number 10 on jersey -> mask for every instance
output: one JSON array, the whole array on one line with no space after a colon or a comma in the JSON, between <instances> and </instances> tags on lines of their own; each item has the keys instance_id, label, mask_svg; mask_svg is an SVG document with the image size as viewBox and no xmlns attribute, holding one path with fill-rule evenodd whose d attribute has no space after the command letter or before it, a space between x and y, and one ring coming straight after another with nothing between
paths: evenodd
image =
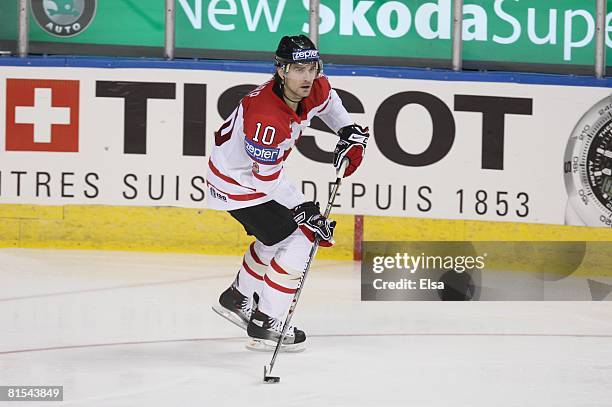
<instances>
[{"instance_id":1,"label":"number 10 on jersey","mask_svg":"<svg viewBox=\"0 0 612 407\"><path fill-rule=\"evenodd\" d=\"M273 144L275 134L276 130L273 126L266 126L263 132L262 139L261 137L261 142L265 145L269 145ZM252 141L259 142L259 137L261 130L262 124L263 123L259 122L256 124L257 128L253 139L254 140Z\"/></svg>"}]
</instances>

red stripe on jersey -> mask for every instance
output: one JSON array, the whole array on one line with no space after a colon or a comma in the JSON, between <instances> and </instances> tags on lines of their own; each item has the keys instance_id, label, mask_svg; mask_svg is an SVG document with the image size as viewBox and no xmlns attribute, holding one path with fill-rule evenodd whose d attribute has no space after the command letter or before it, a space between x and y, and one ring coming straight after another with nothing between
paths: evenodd
<instances>
[{"instance_id":1,"label":"red stripe on jersey","mask_svg":"<svg viewBox=\"0 0 612 407\"><path fill-rule=\"evenodd\" d=\"M214 165L210 159L209 159L208 163L211 170L216 176L231 184L255 191L255 189L248 187L242 185L232 178L221 173Z\"/></svg>"},{"instance_id":2,"label":"red stripe on jersey","mask_svg":"<svg viewBox=\"0 0 612 407\"><path fill-rule=\"evenodd\" d=\"M264 281L266 282L268 286L281 292L289 294L293 294L298 290L284 287L270 280L266 274L264 277Z\"/></svg>"},{"instance_id":3,"label":"red stripe on jersey","mask_svg":"<svg viewBox=\"0 0 612 407\"><path fill-rule=\"evenodd\" d=\"M290 149L286 150L282 158L282 161L285 161L288 157L290 153L292 150L292 148L288 148ZM299 136L298 139L299 141ZM300 134L301 136L301 133Z\"/></svg>"},{"instance_id":4,"label":"red stripe on jersey","mask_svg":"<svg viewBox=\"0 0 612 407\"><path fill-rule=\"evenodd\" d=\"M277 272L280 274L285 274L285 275L289 274L274 260L276 259L272 259L271 264L272 268Z\"/></svg>"},{"instance_id":5,"label":"red stripe on jersey","mask_svg":"<svg viewBox=\"0 0 612 407\"><path fill-rule=\"evenodd\" d=\"M268 266L264 263L263 263L256 253L254 247L254 241L249 247L249 248L251 255L255 261L257 263L264 266Z\"/></svg>"},{"instance_id":6,"label":"red stripe on jersey","mask_svg":"<svg viewBox=\"0 0 612 407\"><path fill-rule=\"evenodd\" d=\"M244 201L257 199L266 196L266 194L261 192L248 194L239 194L241 195L230 194L223 191L212 184L207 180L207 185L208 185L214 188L228 197L233 200L240 201Z\"/></svg>"},{"instance_id":7,"label":"red stripe on jersey","mask_svg":"<svg viewBox=\"0 0 612 407\"><path fill-rule=\"evenodd\" d=\"M242 265L243 267L247 272L249 274L258 280L262 281L263 279L263 277L262 276L258 274L248 266L246 262L243 257L243 261Z\"/></svg>"},{"instance_id":8,"label":"red stripe on jersey","mask_svg":"<svg viewBox=\"0 0 612 407\"><path fill-rule=\"evenodd\" d=\"M230 140L233 132L236 117L238 112L238 108L237 107L233 116L224 123L218 131L214 133L215 139L215 145L220 146L229 140ZM224 131L230 126L231 124L231 128L227 131Z\"/></svg>"},{"instance_id":9,"label":"red stripe on jersey","mask_svg":"<svg viewBox=\"0 0 612 407\"><path fill-rule=\"evenodd\" d=\"M327 102L325 104L317 113L320 113L325 110L331 100L331 98L328 98Z\"/></svg>"},{"instance_id":10,"label":"red stripe on jersey","mask_svg":"<svg viewBox=\"0 0 612 407\"><path fill-rule=\"evenodd\" d=\"M219 128L218 132L221 133L225 134L224 131L225 129L231 125L231 127L229 131L227 132L231 133L233 130L235 122L235 119L238 113L238 108L236 108L234 114L231 118L230 120L226 120L226 122Z\"/></svg>"},{"instance_id":11,"label":"red stripe on jersey","mask_svg":"<svg viewBox=\"0 0 612 407\"><path fill-rule=\"evenodd\" d=\"M254 177L262 181L272 181L278 178L280 175L282 171L282 167L281 169L274 173L270 175L263 175L253 172Z\"/></svg>"}]
</instances>

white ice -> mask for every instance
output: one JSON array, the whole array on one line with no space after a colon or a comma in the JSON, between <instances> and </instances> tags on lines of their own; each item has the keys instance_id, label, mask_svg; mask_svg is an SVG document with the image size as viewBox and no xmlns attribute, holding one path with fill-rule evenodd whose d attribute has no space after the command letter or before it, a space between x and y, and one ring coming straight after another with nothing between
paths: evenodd
<instances>
[{"instance_id":1,"label":"white ice","mask_svg":"<svg viewBox=\"0 0 612 407\"><path fill-rule=\"evenodd\" d=\"M209 310L221 291L231 283L241 259L236 257L167 254L7 249L0 250L0 385L64 385L64 402L4 403L0 405L33 406L266 406L496 406L579 407L612 405L612 302L361 302L358 263L315 260L293 321L309 334L305 353L279 355L274 373L282 377L280 384L262 384L263 367L272 355L245 350L245 333Z\"/></svg>"}]
</instances>

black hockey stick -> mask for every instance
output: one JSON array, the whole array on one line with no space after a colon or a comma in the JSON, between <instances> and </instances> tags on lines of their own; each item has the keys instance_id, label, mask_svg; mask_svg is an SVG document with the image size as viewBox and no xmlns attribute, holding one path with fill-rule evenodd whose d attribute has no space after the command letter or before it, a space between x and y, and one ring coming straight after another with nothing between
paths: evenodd
<instances>
[{"instance_id":1,"label":"black hockey stick","mask_svg":"<svg viewBox=\"0 0 612 407\"><path fill-rule=\"evenodd\" d=\"M308 262L301 278L287 315L281 334L278 340L271 360L269 364L264 366L264 383L276 383L280 382L280 377L270 375L274 366L275 362L288 328L300 295L304 285L306 277L310 268L311 263L315 256L319 245L320 240L319 236L315 236L315 240L312 248L310 252ZM348 165L348 159L345 159L342 163L337 175L335 183L332 189L324 215L325 218L328 218L333 205L344 174Z\"/></svg>"}]
</instances>

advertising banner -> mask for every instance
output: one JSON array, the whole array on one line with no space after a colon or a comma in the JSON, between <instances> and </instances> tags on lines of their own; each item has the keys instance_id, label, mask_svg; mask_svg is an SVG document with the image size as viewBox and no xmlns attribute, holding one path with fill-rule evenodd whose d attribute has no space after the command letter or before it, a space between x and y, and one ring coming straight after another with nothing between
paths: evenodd
<instances>
[{"instance_id":1,"label":"advertising banner","mask_svg":"<svg viewBox=\"0 0 612 407\"><path fill-rule=\"evenodd\" d=\"M74 45L85 45L101 47L110 55L114 55L113 50L123 46L134 46L133 55L141 55L145 52L141 47L164 47L165 8L164 1L126 0L101 1L97 0L30 0L29 40L33 52L43 53L53 45L58 49L62 49L64 54L81 53ZM16 40L18 18L17 11L17 1L10 0L0 3L0 40ZM60 44L64 44L65 48L57 48ZM94 51L92 47L84 49Z\"/></svg>"},{"instance_id":2,"label":"advertising banner","mask_svg":"<svg viewBox=\"0 0 612 407\"><path fill-rule=\"evenodd\" d=\"M543 65L553 69L593 66L595 37L595 1L569 0L540 1L522 0L464 0L463 55L468 67L491 65L519 69L525 64L533 67ZM320 48L330 61L338 61L340 56L361 63L423 64L450 64L452 40L453 0L322 0L320 8ZM67 53L102 53L114 55L128 46L134 55L148 55L154 46L160 57L164 41L165 11L163 1L127 0L102 1L96 0L31 0L30 40L36 53L51 49ZM309 33L309 0L176 0L176 43L178 56L219 56L228 59L246 57L268 58L283 34ZM15 2L7 1L0 6L0 40L14 40L16 36L17 12ZM606 19L606 46L612 47L612 10ZM612 0L608 0L608 11L612 9ZM612 63L612 52L608 52L608 61Z\"/></svg>"},{"instance_id":3,"label":"advertising banner","mask_svg":"<svg viewBox=\"0 0 612 407\"><path fill-rule=\"evenodd\" d=\"M612 101L609 88L526 84L335 76L329 77L356 123L369 126L372 136L362 168L345 181L334 213L561 224L565 223L610 226L612 207ZM0 77L0 203L26 203L46 205L87 204L205 207L207 157L213 144L213 133L246 93L271 78L271 74L194 70L3 67ZM303 136L285 166L289 176L309 199L325 201L334 173L330 160L337 138L318 118Z\"/></svg>"},{"instance_id":4,"label":"advertising banner","mask_svg":"<svg viewBox=\"0 0 612 407\"><path fill-rule=\"evenodd\" d=\"M15 53L17 49L16 45L18 34L18 15L17 10L18 2L9 1L0 3L0 51L5 51Z\"/></svg>"}]
</instances>

